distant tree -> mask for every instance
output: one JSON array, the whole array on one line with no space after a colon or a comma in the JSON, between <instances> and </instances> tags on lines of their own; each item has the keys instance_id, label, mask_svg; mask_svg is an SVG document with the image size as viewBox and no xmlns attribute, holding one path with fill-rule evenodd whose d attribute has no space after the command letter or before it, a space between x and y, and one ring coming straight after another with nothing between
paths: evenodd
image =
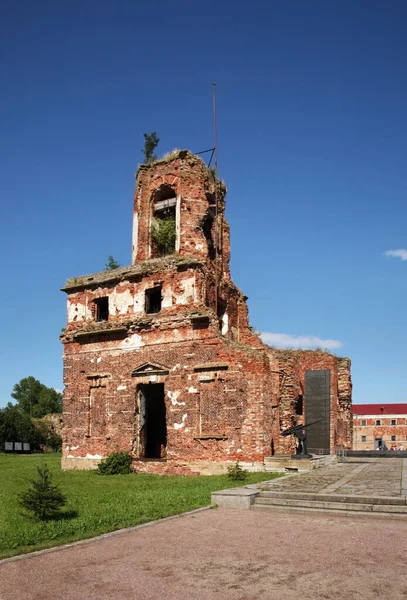
<instances>
[{"instance_id":1,"label":"distant tree","mask_svg":"<svg viewBox=\"0 0 407 600\"><path fill-rule=\"evenodd\" d=\"M16 401L16 406L31 417L40 418L50 413L58 413L62 412L62 394L53 389L46 386L32 376L24 378L18 383L14 385L11 395Z\"/></svg>"},{"instance_id":2,"label":"distant tree","mask_svg":"<svg viewBox=\"0 0 407 600\"><path fill-rule=\"evenodd\" d=\"M15 405L8 403L8 405L0 410L0 450L4 450L4 446L5 442L12 442L17 441L29 443L32 450L38 450L46 441L43 432L35 427L29 415Z\"/></svg>"},{"instance_id":3,"label":"distant tree","mask_svg":"<svg viewBox=\"0 0 407 600\"><path fill-rule=\"evenodd\" d=\"M59 451L62 449L62 440L61 436L55 429L53 421L46 418L41 419L31 419L34 425L38 432L38 434L42 441L42 445L48 450Z\"/></svg>"},{"instance_id":4,"label":"distant tree","mask_svg":"<svg viewBox=\"0 0 407 600\"><path fill-rule=\"evenodd\" d=\"M157 137L156 132L152 132L151 134L144 133L145 140L144 147L142 151L144 154L144 163L149 164L153 162L158 158L154 151L159 144L160 138Z\"/></svg>"},{"instance_id":5,"label":"distant tree","mask_svg":"<svg viewBox=\"0 0 407 600\"><path fill-rule=\"evenodd\" d=\"M106 271L115 269L120 267L121 265L114 259L112 255L110 255L109 254L107 263L105 265L104 270Z\"/></svg>"},{"instance_id":6,"label":"distant tree","mask_svg":"<svg viewBox=\"0 0 407 600\"><path fill-rule=\"evenodd\" d=\"M30 480L30 488L26 491L21 493L18 498L20 506L29 512L33 514L35 518L41 521L47 521L58 517L60 513L60 509L66 504L66 498L57 485L53 485L51 474L46 464L37 468L37 478Z\"/></svg>"}]
</instances>

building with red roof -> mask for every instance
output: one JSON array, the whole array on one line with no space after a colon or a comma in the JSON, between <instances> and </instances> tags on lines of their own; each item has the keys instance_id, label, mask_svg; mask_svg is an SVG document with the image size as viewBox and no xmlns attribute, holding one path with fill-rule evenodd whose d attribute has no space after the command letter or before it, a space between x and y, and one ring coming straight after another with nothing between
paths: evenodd
<instances>
[{"instance_id":1,"label":"building with red roof","mask_svg":"<svg viewBox=\"0 0 407 600\"><path fill-rule=\"evenodd\" d=\"M353 450L375 450L380 448L389 450L393 449L402 450L406 449L407 445L407 403L393 403L389 404L365 404L353 405Z\"/></svg>"}]
</instances>

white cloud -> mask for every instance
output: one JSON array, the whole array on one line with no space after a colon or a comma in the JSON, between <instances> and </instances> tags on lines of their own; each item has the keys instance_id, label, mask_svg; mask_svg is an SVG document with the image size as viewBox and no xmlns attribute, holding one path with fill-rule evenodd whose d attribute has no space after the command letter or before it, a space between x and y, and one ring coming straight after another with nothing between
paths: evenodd
<instances>
[{"instance_id":1,"label":"white cloud","mask_svg":"<svg viewBox=\"0 0 407 600\"><path fill-rule=\"evenodd\" d=\"M403 261L407 261L407 249L399 249L395 250L389 250L383 253L387 256L389 256L399 258Z\"/></svg>"},{"instance_id":2,"label":"white cloud","mask_svg":"<svg viewBox=\"0 0 407 600\"><path fill-rule=\"evenodd\" d=\"M260 336L263 342L273 347L280 348L306 349L321 348L331 350L339 348L342 346L342 342L332 339L323 339L313 336L296 336L288 334L280 333L262 332Z\"/></svg>"}]
</instances>

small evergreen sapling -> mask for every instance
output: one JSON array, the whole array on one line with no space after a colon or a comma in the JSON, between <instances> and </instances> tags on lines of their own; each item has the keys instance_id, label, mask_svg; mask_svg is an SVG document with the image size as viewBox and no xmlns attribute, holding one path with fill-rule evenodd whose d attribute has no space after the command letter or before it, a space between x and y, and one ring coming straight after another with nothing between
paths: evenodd
<instances>
[{"instance_id":1,"label":"small evergreen sapling","mask_svg":"<svg viewBox=\"0 0 407 600\"><path fill-rule=\"evenodd\" d=\"M120 263L117 262L111 254L110 256L109 254L107 263L105 265L104 270L107 271L115 269L120 267L121 266Z\"/></svg>"},{"instance_id":2,"label":"small evergreen sapling","mask_svg":"<svg viewBox=\"0 0 407 600\"><path fill-rule=\"evenodd\" d=\"M227 474L228 478L234 481L245 480L247 477L247 471L241 468L241 467L237 461L234 465L230 465L227 470Z\"/></svg>"},{"instance_id":3,"label":"small evergreen sapling","mask_svg":"<svg viewBox=\"0 0 407 600\"><path fill-rule=\"evenodd\" d=\"M66 503L66 497L59 489L57 485L52 485L52 477L47 465L37 466L37 478L30 480L31 487L26 491L19 494L19 503L22 508L33 514L35 518L41 521L46 521L58 517L60 510Z\"/></svg>"},{"instance_id":4,"label":"small evergreen sapling","mask_svg":"<svg viewBox=\"0 0 407 600\"><path fill-rule=\"evenodd\" d=\"M144 133L144 137L145 141L143 150L142 151L144 154L144 164L150 164L158 159L157 155L154 152L155 148L157 147L160 140L157 135L155 131L150 134Z\"/></svg>"}]
</instances>

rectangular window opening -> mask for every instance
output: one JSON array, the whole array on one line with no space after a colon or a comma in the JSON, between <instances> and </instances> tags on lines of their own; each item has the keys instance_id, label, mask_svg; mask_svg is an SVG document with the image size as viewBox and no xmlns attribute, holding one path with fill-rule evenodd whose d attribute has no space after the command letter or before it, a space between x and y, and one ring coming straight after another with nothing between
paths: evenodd
<instances>
[{"instance_id":1,"label":"rectangular window opening","mask_svg":"<svg viewBox=\"0 0 407 600\"><path fill-rule=\"evenodd\" d=\"M109 301L108 297L104 297L93 300L96 307L96 321L100 322L109 320L108 319L109 313Z\"/></svg>"},{"instance_id":2,"label":"rectangular window opening","mask_svg":"<svg viewBox=\"0 0 407 600\"><path fill-rule=\"evenodd\" d=\"M361 422L361 426L365 426L367 425L367 421L364 419L362 419Z\"/></svg>"},{"instance_id":3,"label":"rectangular window opening","mask_svg":"<svg viewBox=\"0 0 407 600\"><path fill-rule=\"evenodd\" d=\"M397 424L396 419L392 419L391 421L391 425L395 426Z\"/></svg>"},{"instance_id":4,"label":"rectangular window opening","mask_svg":"<svg viewBox=\"0 0 407 600\"><path fill-rule=\"evenodd\" d=\"M394 435L391 436L391 440L392 442L396 441L396 436Z\"/></svg>"},{"instance_id":5,"label":"rectangular window opening","mask_svg":"<svg viewBox=\"0 0 407 600\"><path fill-rule=\"evenodd\" d=\"M295 403L295 411L296 415L302 415L303 413L303 395L301 394L299 395L298 395L296 400Z\"/></svg>"},{"instance_id":6,"label":"rectangular window opening","mask_svg":"<svg viewBox=\"0 0 407 600\"><path fill-rule=\"evenodd\" d=\"M362 440L362 442L366 442L367 440L366 436L363 435L362 438L361 442Z\"/></svg>"},{"instance_id":7,"label":"rectangular window opening","mask_svg":"<svg viewBox=\"0 0 407 600\"><path fill-rule=\"evenodd\" d=\"M381 421L382 420L378 419L376 421L376 426L380 426L381 425Z\"/></svg>"},{"instance_id":8,"label":"rectangular window opening","mask_svg":"<svg viewBox=\"0 0 407 600\"><path fill-rule=\"evenodd\" d=\"M151 254L153 258L169 255L175 253L176 241L176 197L155 203L152 219L151 232Z\"/></svg>"},{"instance_id":9,"label":"rectangular window opening","mask_svg":"<svg viewBox=\"0 0 407 600\"><path fill-rule=\"evenodd\" d=\"M162 299L162 286L156 286L145 291L145 309L146 313L151 314L157 313L161 311Z\"/></svg>"}]
</instances>

